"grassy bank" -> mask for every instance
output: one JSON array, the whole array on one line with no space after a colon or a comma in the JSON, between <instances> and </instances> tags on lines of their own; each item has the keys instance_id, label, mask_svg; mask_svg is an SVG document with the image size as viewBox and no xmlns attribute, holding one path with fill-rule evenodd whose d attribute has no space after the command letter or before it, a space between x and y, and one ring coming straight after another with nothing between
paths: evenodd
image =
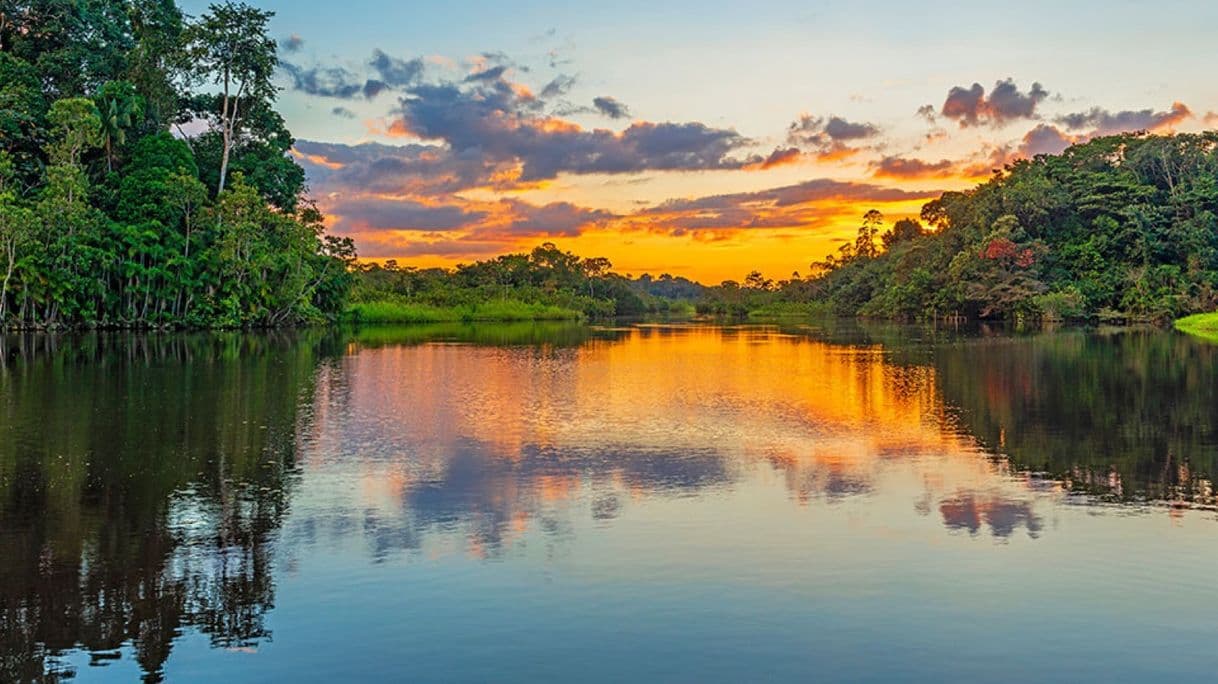
<instances>
[{"instance_id":1,"label":"grassy bank","mask_svg":"<svg viewBox=\"0 0 1218 684\"><path fill-rule=\"evenodd\" d=\"M577 346L590 338L593 328L576 321L516 321L512 322L451 322L439 323L359 325L351 328L351 339L366 347L413 345L439 341L492 346L529 346L545 344L555 346Z\"/></svg>"},{"instance_id":2,"label":"grassy bank","mask_svg":"<svg viewBox=\"0 0 1218 684\"><path fill-rule=\"evenodd\" d=\"M366 323L433 323L487 321L508 322L512 321L577 320L583 315L579 312L550 305L527 303L514 300L496 300L476 304L446 307L395 301L376 301L351 304L347 312L347 320Z\"/></svg>"},{"instance_id":3,"label":"grassy bank","mask_svg":"<svg viewBox=\"0 0 1218 684\"><path fill-rule=\"evenodd\" d=\"M809 302L773 302L748 311L749 318L775 318L798 317L811 317L832 315L832 309L827 302L813 301Z\"/></svg>"},{"instance_id":4,"label":"grassy bank","mask_svg":"<svg viewBox=\"0 0 1218 684\"><path fill-rule=\"evenodd\" d=\"M1197 314L1176 320L1174 325L1176 329L1209 341L1218 343L1218 312L1213 313Z\"/></svg>"}]
</instances>

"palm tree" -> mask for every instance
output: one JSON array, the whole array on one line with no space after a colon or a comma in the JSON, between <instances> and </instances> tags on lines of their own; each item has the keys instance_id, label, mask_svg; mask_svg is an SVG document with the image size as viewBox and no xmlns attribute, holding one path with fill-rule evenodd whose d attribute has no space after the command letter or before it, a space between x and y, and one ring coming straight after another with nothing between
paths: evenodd
<instances>
[{"instance_id":1,"label":"palm tree","mask_svg":"<svg viewBox=\"0 0 1218 684\"><path fill-rule=\"evenodd\" d=\"M106 154L107 170L112 172L116 148L126 143L126 132L143 112L142 98L136 93L133 83L123 82L108 82L103 86L96 99L97 107L101 116L101 135Z\"/></svg>"}]
</instances>

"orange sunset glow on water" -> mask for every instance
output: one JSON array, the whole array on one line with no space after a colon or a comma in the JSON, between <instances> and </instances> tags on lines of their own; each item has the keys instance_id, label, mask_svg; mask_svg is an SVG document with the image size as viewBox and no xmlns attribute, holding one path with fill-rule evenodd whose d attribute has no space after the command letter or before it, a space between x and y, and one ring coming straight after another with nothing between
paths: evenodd
<instances>
[{"instance_id":1,"label":"orange sunset glow on water","mask_svg":"<svg viewBox=\"0 0 1218 684\"><path fill-rule=\"evenodd\" d=\"M351 452L344 468L358 463L360 487L370 507L390 505L428 487L468 451L479 454L477 495L500 522L494 530L470 529L470 548L483 555L488 537L501 545L521 537L548 508L572 506L589 494L643 502L673 487L719 487L738 479L773 479L796 505L874 495L891 501L906 496L900 516L923 504L966 528L983 528L991 507L1018 514L1034 535L1041 531L1033 507L1060 500L1064 490L1034 485L1001 461L988 459L978 443L954 425L931 368L893 365L878 346L841 347L772 329L644 326L574 348L548 347L514 349L444 345L353 347L358 364L342 371L342 385L323 375L316 402L326 408L309 439L311 453ZM412 444L413 459L394 457L396 441ZM644 475L651 466L671 471L666 476ZM377 442L366 444L360 435L376 433ZM590 454L617 454L587 462Z\"/></svg>"}]
</instances>

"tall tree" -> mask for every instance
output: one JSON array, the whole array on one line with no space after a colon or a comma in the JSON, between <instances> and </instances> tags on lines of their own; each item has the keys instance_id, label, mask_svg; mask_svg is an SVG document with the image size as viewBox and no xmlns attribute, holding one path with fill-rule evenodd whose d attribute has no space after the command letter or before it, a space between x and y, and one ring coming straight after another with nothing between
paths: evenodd
<instances>
[{"instance_id":1,"label":"tall tree","mask_svg":"<svg viewBox=\"0 0 1218 684\"><path fill-rule=\"evenodd\" d=\"M126 78L133 83L146 101L145 122L150 132L165 129L177 116L180 106L179 82L189 70L189 63L183 36L186 26L182 13L173 0L129 0L131 25L136 44L128 56L129 63Z\"/></svg>"},{"instance_id":2,"label":"tall tree","mask_svg":"<svg viewBox=\"0 0 1218 684\"><path fill-rule=\"evenodd\" d=\"M257 9L245 4L230 2L213 5L188 31L189 51L197 77L220 87L219 111L215 113L222 140L222 150L217 191L223 192L226 184L230 155L242 131L241 127L248 112L259 104L274 100L277 90L271 80L278 62L276 42L268 36L268 22L275 13Z\"/></svg>"},{"instance_id":3,"label":"tall tree","mask_svg":"<svg viewBox=\"0 0 1218 684\"><path fill-rule=\"evenodd\" d=\"M47 119L52 129L52 142L47 145L48 156L54 166L59 167L83 178L83 162L82 157L86 151L96 147L101 143L101 133L102 123L97 107L91 100L84 98L70 98L56 101L48 112ZM72 200L70 193L67 199Z\"/></svg>"},{"instance_id":4,"label":"tall tree","mask_svg":"<svg viewBox=\"0 0 1218 684\"><path fill-rule=\"evenodd\" d=\"M863 222L859 229L855 245L855 256L862 258L874 258L878 253L876 241L880 234L883 223L883 214L877 210L873 209L864 214Z\"/></svg>"},{"instance_id":5,"label":"tall tree","mask_svg":"<svg viewBox=\"0 0 1218 684\"><path fill-rule=\"evenodd\" d=\"M32 241L35 219L33 212L21 201L14 188L14 165L8 152L0 151L0 259L3 259L3 272L0 276L0 328L4 325L8 317L7 303L10 286L18 261L22 249Z\"/></svg>"}]
</instances>

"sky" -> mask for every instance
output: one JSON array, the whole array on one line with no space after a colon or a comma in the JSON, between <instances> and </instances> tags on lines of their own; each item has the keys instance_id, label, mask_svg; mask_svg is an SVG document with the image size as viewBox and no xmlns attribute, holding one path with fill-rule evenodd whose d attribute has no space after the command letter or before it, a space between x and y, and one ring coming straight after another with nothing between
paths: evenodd
<instances>
[{"instance_id":1,"label":"sky","mask_svg":"<svg viewBox=\"0 0 1218 684\"><path fill-rule=\"evenodd\" d=\"M251 0L276 14L271 25L280 50L279 108L298 141L294 151L332 231L355 239L361 258L423 267L456 265L553 242L582 256L606 256L623 274L671 273L713 284L758 270L775 279L804 271L853 237L864 213L877 208L890 225L946 190L967 189L1016 159L1060 151L1073 142L1122 131L1189 132L1218 127L1218 89L1213 87L1213 27L1218 20L1218 2L1034 2L691 2L403 2L399 0ZM185 10L197 16L207 3L187 0Z\"/></svg>"}]
</instances>

